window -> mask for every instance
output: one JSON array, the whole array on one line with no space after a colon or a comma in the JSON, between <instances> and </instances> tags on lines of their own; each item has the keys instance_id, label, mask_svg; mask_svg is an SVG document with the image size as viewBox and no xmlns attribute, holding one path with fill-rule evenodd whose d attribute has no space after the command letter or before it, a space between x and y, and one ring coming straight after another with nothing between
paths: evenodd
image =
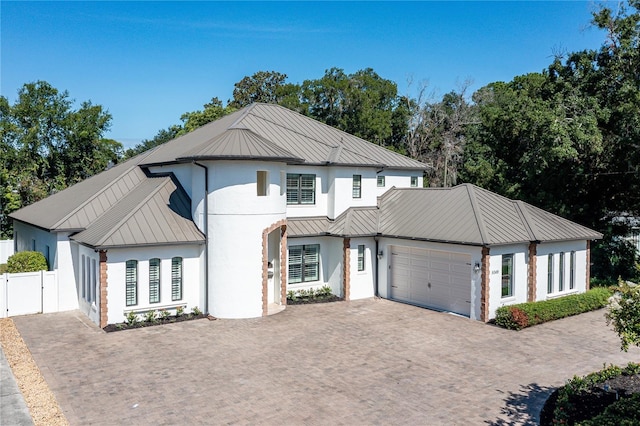
<instances>
[{"instance_id":1,"label":"window","mask_svg":"<svg viewBox=\"0 0 640 426\"><path fill-rule=\"evenodd\" d=\"M385 176L377 176L377 187L385 187Z\"/></svg>"},{"instance_id":2,"label":"window","mask_svg":"<svg viewBox=\"0 0 640 426\"><path fill-rule=\"evenodd\" d=\"M93 291L91 283L91 279L90 260L91 260L87 255L86 259L85 268L85 272L87 288L87 301L92 303L93 299Z\"/></svg>"},{"instance_id":3,"label":"window","mask_svg":"<svg viewBox=\"0 0 640 426\"><path fill-rule=\"evenodd\" d=\"M160 259L154 258L149 260L149 303L160 303Z\"/></svg>"},{"instance_id":4,"label":"window","mask_svg":"<svg viewBox=\"0 0 640 426\"><path fill-rule=\"evenodd\" d=\"M37 240L33 239L31 241L31 251L36 251L36 241Z\"/></svg>"},{"instance_id":5,"label":"window","mask_svg":"<svg viewBox=\"0 0 640 426\"><path fill-rule=\"evenodd\" d=\"M81 256L80 269L81 284L82 290L82 298L86 300L87 298L87 287L85 271L85 266L84 268L85 262L85 256L83 255Z\"/></svg>"},{"instance_id":6,"label":"window","mask_svg":"<svg viewBox=\"0 0 640 426\"><path fill-rule=\"evenodd\" d=\"M287 174L287 204L315 204L315 175L307 174Z\"/></svg>"},{"instance_id":7,"label":"window","mask_svg":"<svg viewBox=\"0 0 640 426\"><path fill-rule=\"evenodd\" d=\"M365 245L358 245L358 271L364 271L365 269Z\"/></svg>"},{"instance_id":8,"label":"window","mask_svg":"<svg viewBox=\"0 0 640 426\"><path fill-rule=\"evenodd\" d=\"M411 187L418 187L418 177L416 176L411 176Z\"/></svg>"},{"instance_id":9,"label":"window","mask_svg":"<svg viewBox=\"0 0 640 426\"><path fill-rule=\"evenodd\" d=\"M352 198L357 199L361 198L361 175L353 175Z\"/></svg>"},{"instance_id":10,"label":"window","mask_svg":"<svg viewBox=\"0 0 640 426\"><path fill-rule=\"evenodd\" d=\"M93 295L92 300L95 302L97 299L97 277L96 264L96 260L92 258L92 274L91 272L92 287Z\"/></svg>"},{"instance_id":11,"label":"window","mask_svg":"<svg viewBox=\"0 0 640 426\"><path fill-rule=\"evenodd\" d=\"M126 306L132 306L137 304L137 270L138 262L135 260L127 260L126 263Z\"/></svg>"},{"instance_id":12,"label":"window","mask_svg":"<svg viewBox=\"0 0 640 426\"><path fill-rule=\"evenodd\" d=\"M571 251L570 254L570 276L569 287L572 291L575 287L575 279L576 255L575 251Z\"/></svg>"},{"instance_id":13,"label":"window","mask_svg":"<svg viewBox=\"0 0 640 426\"><path fill-rule=\"evenodd\" d=\"M182 283L183 279L182 275L183 265L182 266L183 260L181 257L173 257L172 260L172 301L182 300Z\"/></svg>"},{"instance_id":14,"label":"window","mask_svg":"<svg viewBox=\"0 0 640 426\"><path fill-rule=\"evenodd\" d=\"M269 180L268 171L257 171L257 196L265 196L269 195Z\"/></svg>"},{"instance_id":15,"label":"window","mask_svg":"<svg viewBox=\"0 0 640 426\"><path fill-rule=\"evenodd\" d=\"M564 285L565 287L564 278L565 273L564 266L564 257L565 257L563 252L562 251L559 255L559 282L558 291L561 292L565 290Z\"/></svg>"},{"instance_id":16,"label":"window","mask_svg":"<svg viewBox=\"0 0 640 426\"><path fill-rule=\"evenodd\" d=\"M553 293L554 289L554 255L549 253L548 258L548 274L547 272L548 278L548 283L547 290L548 294L549 294Z\"/></svg>"},{"instance_id":17,"label":"window","mask_svg":"<svg viewBox=\"0 0 640 426\"><path fill-rule=\"evenodd\" d=\"M305 245L293 246L289 248L288 272L289 282L292 284L319 280L319 247L318 243L313 245Z\"/></svg>"},{"instance_id":18,"label":"window","mask_svg":"<svg viewBox=\"0 0 640 426\"><path fill-rule=\"evenodd\" d=\"M509 297L513 296L513 274L514 270L513 259L513 254L502 255L502 288L501 297Z\"/></svg>"}]
</instances>

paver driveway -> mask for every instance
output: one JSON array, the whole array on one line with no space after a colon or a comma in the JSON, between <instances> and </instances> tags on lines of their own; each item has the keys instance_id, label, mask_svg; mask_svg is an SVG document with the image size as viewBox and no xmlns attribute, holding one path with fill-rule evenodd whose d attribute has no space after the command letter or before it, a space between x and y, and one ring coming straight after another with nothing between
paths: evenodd
<instances>
[{"instance_id":1,"label":"paver driveway","mask_svg":"<svg viewBox=\"0 0 640 426\"><path fill-rule=\"evenodd\" d=\"M640 351L620 352L616 334L605 325L602 310L515 332L462 318L385 300L371 300L288 307L284 312L265 318L246 320L202 320L105 334L78 312L14 318L16 324L71 425L162 424L424 424L534 424L545 397L568 377L600 369L604 363L624 364L631 360L640 361Z\"/></svg>"}]
</instances>

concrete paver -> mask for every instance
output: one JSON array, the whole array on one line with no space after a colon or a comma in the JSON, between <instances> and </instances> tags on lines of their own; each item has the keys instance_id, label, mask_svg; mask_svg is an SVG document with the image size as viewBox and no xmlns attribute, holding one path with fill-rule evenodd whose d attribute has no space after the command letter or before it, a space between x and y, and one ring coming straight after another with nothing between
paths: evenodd
<instances>
[{"instance_id":1,"label":"concrete paver","mask_svg":"<svg viewBox=\"0 0 640 426\"><path fill-rule=\"evenodd\" d=\"M545 398L568 378L598 370L606 363L622 364L640 360L640 350L620 351L616 334L606 326L601 310L515 332L467 319L380 299L288 307L284 312L264 318L245 320L202 320L105 334L79 312L20 317L13 319L71 425L152 424L346 424L422 424L432 425L535 424Z\"/></svg>"},{"instance_id":2,"label":"concrete paver","mask_svg":"<svg viewBox=\"0 0 640 426\"><path fill-rule=\"evenodd\" d=\"M26 404L17 384L14 376L8 363L2 348L0 346L0 425L7 426L32 426L33 422Z\"/></svg>"}]
</instances>

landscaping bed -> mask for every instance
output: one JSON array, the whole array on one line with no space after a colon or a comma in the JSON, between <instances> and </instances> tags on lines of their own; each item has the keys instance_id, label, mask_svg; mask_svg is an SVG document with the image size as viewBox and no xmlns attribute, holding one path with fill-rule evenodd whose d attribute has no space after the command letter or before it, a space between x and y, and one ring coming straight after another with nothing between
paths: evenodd
<instances>
[{"instance_id":1,"label":"landscaping bed","mask_svg":"<svg viewBox=\"0 0 640 426\"><path fill-rule=\"evenodd\" d=\"M178 308L173 316L166 310L154 311L156 310L149 311L144 314L138 314L131 312L127 314L126 321L122 323L109 324L102 329L106 332L110 332L161 325L166 324L188 321L205 318L214 319L208 315L203 313L195 306L190 313L184 313L183 308Z\"/></svg>"},{"instance_id":2,"label":"landscaping bed","mask_svg":"<svg viewBox=\"0 0 640 426\"><path fill-rule=\"evenodd\" d=\"M324 286L316 290L312 288L308 289L292 290L287 292L287 305L311 304L316 303L325 303L338 301L342 301L343 299L333 294L331 288L328 286Z\"/></svg>"}]
</instances>

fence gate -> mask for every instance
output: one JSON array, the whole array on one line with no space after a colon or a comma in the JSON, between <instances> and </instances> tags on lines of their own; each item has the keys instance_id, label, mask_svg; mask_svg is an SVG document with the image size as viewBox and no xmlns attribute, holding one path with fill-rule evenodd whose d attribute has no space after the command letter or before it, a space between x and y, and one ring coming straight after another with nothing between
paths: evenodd
<instances>
[{"instance_id":1,"label":"fence gate","mask_svg":"<svg viewBox=\"0 0 640 426\"><path fill-rule=\"evenodd\" d=\"M0 300L0 305L4 308L0 315L0 317L6 317L39 313L43 313L43 271L37 272L14 274L5 274L0 277L0 290L4 290L0 296L4 296L4 301Z\"/></svg>"}]
</instances>

